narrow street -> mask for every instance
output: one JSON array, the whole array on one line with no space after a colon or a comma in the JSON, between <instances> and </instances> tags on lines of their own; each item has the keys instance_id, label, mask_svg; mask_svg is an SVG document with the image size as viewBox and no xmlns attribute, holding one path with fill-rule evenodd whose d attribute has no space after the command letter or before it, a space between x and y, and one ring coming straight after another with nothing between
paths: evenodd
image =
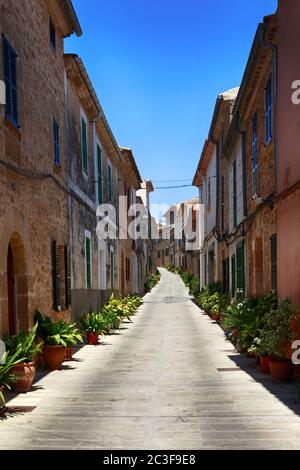
<instances>
[{"instance_id":1,"label":"narrow street","mask_svg":"<svg viewBox=\"0 0 300 470\"><path fill-rule=\"evenodd\" d=\"M46 374L42 372L32 391L26 395L9 398L8 406L36 407L30 412L15 414L0 422L0 449L254 449L300 449L300 405L295 405L296 384L274 385L269 376L264 376L257 370L253 360L235 354L232 345L226 340L220 327L203 314L190 298L180 277L161 269L162 281L145 298L145 302L131 323L125 323L119 333L105 338L98 347L84 346L75 355L75 361L65 364L64 370Z\"/></svg>"}]
</instances>

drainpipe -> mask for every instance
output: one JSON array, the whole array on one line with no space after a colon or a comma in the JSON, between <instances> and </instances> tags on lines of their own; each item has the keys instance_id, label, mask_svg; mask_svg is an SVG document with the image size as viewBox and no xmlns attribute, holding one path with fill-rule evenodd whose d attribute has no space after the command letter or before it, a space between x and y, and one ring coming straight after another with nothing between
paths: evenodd
<instances>
[{"instance_id":1,"label":"drainpipe","mask_svg":"<svg viewBox=\"0 0 300 470\"><path fill-rule=\"evenodd\" d=\"M271 50L272 52L272 79L273 101L274 105L273 120L274 155L275 177L275 192L277 195L278 185L278 139L277 128L278 130L277 121L277 84L278 80L277 76L278 70L278 51L277 46L267 41L263 38L262 42L262 46Z\"/></svg>"}]
</instances>

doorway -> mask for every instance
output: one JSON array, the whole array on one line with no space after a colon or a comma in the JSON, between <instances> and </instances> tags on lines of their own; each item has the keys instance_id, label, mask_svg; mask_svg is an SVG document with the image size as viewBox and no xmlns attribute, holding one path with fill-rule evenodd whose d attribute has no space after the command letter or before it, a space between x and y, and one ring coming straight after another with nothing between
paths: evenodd
<instances>
[{"instance_id":1,"label":"doorway","mask_svg":"<svg viewBox=\"0 0 300 470\"><path fill-rule=\"evenodd\" d=\"M8 247L7 258L7 274L8 296L8 320L9 334L11 335L16 334L17 327L16 323L16 286L15 271L13 255L11 244L10 243Z\"/></svg>"}]
</instances>

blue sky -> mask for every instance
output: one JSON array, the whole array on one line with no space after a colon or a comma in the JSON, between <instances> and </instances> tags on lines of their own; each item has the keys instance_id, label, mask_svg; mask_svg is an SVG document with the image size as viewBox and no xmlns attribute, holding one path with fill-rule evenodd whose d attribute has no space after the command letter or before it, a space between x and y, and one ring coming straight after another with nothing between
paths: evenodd
<instances>
[{"instance_id":1,"label":"blue sky","mask_svg":"<svg viewBox=\"0 0 300 470\"><path fill-rule=\"evenodd\" d=\"M216 98L219 93L239 85L246 63L257 26L264 16L275 12L277 0L143 0L73 0L83 31L81 39L74 36L66 40L66 52L76 52L83 60L119 145L132 148L142 176L153 180L155 186L170 186L178 184L190 184L195 172L201 150L209 128ZM182 201L198 194L195 187L169 190L158 190L151 197L152 203L172 203ZM158 183L167 180L188 180L175 183Z\"/></svg>"}]
</instances>

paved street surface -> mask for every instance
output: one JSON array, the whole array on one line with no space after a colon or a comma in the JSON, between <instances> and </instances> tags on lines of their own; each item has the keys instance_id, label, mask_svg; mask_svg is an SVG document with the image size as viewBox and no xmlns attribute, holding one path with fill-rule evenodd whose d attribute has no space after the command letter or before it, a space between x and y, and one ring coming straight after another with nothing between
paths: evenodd
<instances>
[{"instance_id":1,"label":"paved street surface","mask_svg":"<svg viewBox=\"0 0 300 470\"><path fill-rule=\"evenodd\" d=\"M25 396L10 396L9 406L35 407L32 412L14 413L8 419L0 421L0 449L249 449L300 449L300 406L295 404L296 396L296 384L273 385L269 376L265 376L258 371L254 361L234 353L233 347L224 337L222 330L195 306L178 276L162 270L162 281L145 298L145 302L131 324L125 323L119 333L105 338L99 346L83 346L75 355L76 360L68 364L63 370L47 374L41 373L33 391Z\"/></svg>"}]
</instances>

